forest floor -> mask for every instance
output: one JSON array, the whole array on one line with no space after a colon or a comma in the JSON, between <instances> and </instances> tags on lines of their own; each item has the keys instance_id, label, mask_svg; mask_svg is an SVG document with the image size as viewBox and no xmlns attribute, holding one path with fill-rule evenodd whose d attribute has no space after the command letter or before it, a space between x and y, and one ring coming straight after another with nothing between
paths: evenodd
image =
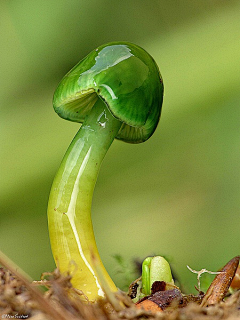
<instances>
[{"instance_id":1,"label":"forest floor","mask_svg":"<svg viewBox=\"0 0 240 320\"><path fill-rule=\"evenodd\" d=\"M152 320L156 319L163 320L208 320L223 319L234 320L240 319L240 288L230 293L228 289L232 281L233 275L232 271L234 263L234 274L238 266L239 257L234 257L222 270L221 274L217 275L206 293L200 292L197 296L189 295L184 295L177 287L169 290L160 289L137 305L133 303L131 299L126 293L120 292L115 294L111 293L106 293L106 299L102 299L94 303L86 302L87 298L79 291L72 287L70 275L62 275L57 269L52 273L45 274L42 281L31 282L22 274L12 270L8 264L0 268L0 318L5 319L57 320L130 320L141 319ZM157 308L145 307L154 302ZM223 274L230 272L230 276L223 276Z\"/></svg>"}]
</instances>

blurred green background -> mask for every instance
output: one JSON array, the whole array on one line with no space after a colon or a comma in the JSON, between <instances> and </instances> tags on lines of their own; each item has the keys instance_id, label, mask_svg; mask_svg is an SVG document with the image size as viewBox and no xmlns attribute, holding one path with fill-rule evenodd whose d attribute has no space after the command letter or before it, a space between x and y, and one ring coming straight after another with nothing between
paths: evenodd
<instances>
[{"instance_id":1,"label":"blurred green background","mask_svg":"<svg viewBox=\"0 0 240 320\"><path fill-rule=\"evenodd\" d=\"M0 125L1 162L0 209L0 249L36 280L42 272L53 270L54 266L48 236L46 211L49 192L54 175L67 148L78 129L78 124L62 120L54 112L52 106L52 95L58 83L66 72L88 53L99 45L107 42L124 40L135 43L145 48L157 61L164 79L165 93L162 116L159 127L153 137L144 144L131 145L115 141L104 161L95 190L92 216L99 250L107 269L119 286L123 287L124 280L112 255L119 254L130 264L133 258L143 258L147 255L162 254L169 258L176 273L187 291L195 292L196 276L187 270L186 264L196 270L204 268L215 271L240 252L239 228L240 222L240 131L239 127L240 113L240 1L232 0L150 0L113 1L109 0L44 0L40 1L20 0L0 1L0 106L1 110Z\"/></svg>"}]
</instances>

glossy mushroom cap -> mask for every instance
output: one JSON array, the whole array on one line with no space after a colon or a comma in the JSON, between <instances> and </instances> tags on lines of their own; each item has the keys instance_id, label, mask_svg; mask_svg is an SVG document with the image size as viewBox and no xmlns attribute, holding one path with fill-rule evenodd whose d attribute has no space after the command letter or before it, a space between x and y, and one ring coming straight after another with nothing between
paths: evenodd
<instances>
[{"instance_id":1,"label":"glossy mushroom cap","mask_svg":"<svg viewBox=\"0 0 240 320\"><path fill-rule=\"evenodd\" d=\"M86 117L95 103L99 98L103 100L114 117L123 122L116 138L131 143L137 143L145 141L152 135L156 128L159 121L163 97L163 82L158 67L152 57L143 49L133 44L125 42L113 42L99 47L82 60L63 78L55 92L53 102L54 108L60 117L77 122L83 122Z\"/></svg>"}]
</instances>

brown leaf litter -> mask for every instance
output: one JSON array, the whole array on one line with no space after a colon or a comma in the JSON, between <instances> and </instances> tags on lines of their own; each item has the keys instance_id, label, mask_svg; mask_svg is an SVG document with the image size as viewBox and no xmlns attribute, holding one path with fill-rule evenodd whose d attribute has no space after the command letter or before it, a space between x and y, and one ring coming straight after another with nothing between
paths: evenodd
<instances>
[{"instance_id":1,"label":"brown leaf litter","mask_svg":"<svg viewBox=\"0 0 240 320\"><path fill-rule=\"evenodd\" d=\"M114 295L114 299L107 294L107 298L100 300L95 303L90 303L81 291L74 289L71 284L71 276L68 274L61 274L58 269L51 273L44 273L41 281L31 282L21 273L15 270L7 262L1 261L2 267L0 270L0 315L1 319L57 320L128 320L147 319L152 320L156 319L163 320L213 320L217 319L228 320L240 320L240 290L239 286L232 294L227 293L239 263L239 256L233 259L222 268L213 281L205 295L201 292L196 296L183 294L176 288L171 288L167 290L163 290L164 283L155 284L155 292L144 300L149 304L153 303L161 308L154 312L153 309L148 310L143 307L137 308L128 295L120 291ZM112 301L118 301L114 304ZM120 309L117 304L121 305Z\"/></svg>"}]
</instances>

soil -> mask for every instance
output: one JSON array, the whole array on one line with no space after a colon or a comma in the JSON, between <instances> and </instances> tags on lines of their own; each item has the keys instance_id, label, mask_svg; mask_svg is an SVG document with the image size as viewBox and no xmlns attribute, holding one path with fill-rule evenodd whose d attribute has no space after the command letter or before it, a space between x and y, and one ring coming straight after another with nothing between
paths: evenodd
<instances>
[{"instance_id":1,"label":"soil","mask_svg":"<svg viewBox=\"0 0 240 320\"><path fill-rule=\"evenodd\" d=\"M2 319L60 320L66 319L71 320L124 320L147 319L152 320L156 319L163 320L208 320L223 319L234 320L240 319L240 289L236 290L232 294L226 293L224 300L210 305L202 303L207 296L202 293L195 297L193 296L186 296L179 292L177 296L181 295L175 304L169 304L165 301L162 305L162 309L148 311L135 305L127 294L122 292L108 296L105 300L100 300L95 303L89 303L83 293L73 288L71 284L71 277L68 275L62 275L57 269L52 273L43 274L43 280L39 282L30 282L21 274L16 271L12 272L12 268L1 267L0 270L0 315ZM170 296L166 290L162 297L167 294L167 300ZM147 302L156 299L152 297Z\"/></svg>"}]
</instances>

